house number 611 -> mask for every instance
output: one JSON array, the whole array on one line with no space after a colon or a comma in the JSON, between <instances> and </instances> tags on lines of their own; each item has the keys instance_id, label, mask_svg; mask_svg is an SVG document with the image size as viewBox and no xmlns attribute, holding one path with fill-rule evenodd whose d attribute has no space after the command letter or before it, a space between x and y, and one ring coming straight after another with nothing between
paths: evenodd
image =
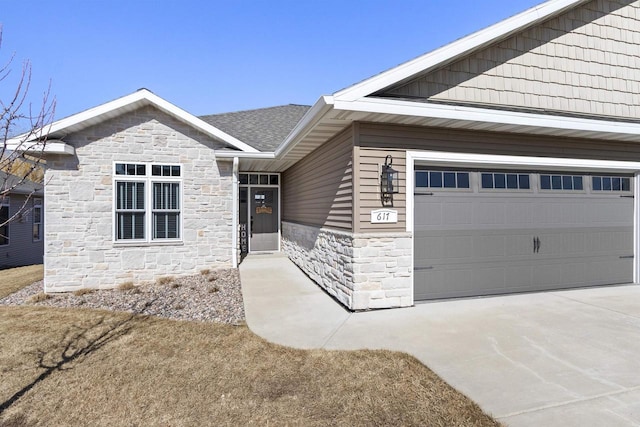
<instances>
[{"instance_id":1,"label":"house number 611","mask_svg":"<svg viewBox=\"0 0 640 427\"><path fill-rule=\"evenodd\" d=\"M378 210L371 211L371 223L397 223L398 214L398 210L386 209L382 209Z\"/></svg>"}]
</instances>

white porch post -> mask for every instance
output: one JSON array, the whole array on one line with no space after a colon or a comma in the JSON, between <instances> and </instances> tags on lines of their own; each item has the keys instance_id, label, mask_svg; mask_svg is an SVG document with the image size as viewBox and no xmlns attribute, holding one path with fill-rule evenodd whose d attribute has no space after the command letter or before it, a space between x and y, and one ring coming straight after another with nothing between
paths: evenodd
<instances>
[{"instance_id":1,"label":"white porch post","mask_svg":"<svg viewBox=\"0 0 640 427\"><path fill-rule=\"evenodd\" d=\"M634 250L633 273L633 282L636 284L640 284L640 172L636 172L634 176Z\"/></svg>"},{"instance_id":2,"label":"white porch post","mask_svg":"<svg viewBox=\"0 0 640 427\"><path fill-rule=\"evenodd\" d=\"M232 246L231 250L232 256L232 267L237 269L238 263L238 245L239 241L238 236L238 211L239 207L238 198L238 194L239 190L238 185L238 180L239 158L234 156L233 160L232 181Z\"/></svg>"}]
</instances>

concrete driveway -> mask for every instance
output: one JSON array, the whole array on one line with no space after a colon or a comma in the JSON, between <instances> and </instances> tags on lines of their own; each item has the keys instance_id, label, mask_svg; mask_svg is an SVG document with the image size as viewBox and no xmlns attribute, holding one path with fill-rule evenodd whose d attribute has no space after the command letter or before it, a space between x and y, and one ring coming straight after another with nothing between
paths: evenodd
<instances>
[{"instance_id":1,"label":"concrete driveway","mask_svg":"<svg viewBox=\"0 0 640 427\"><path fill-rule=\"evenodd\" d=\"M250 255L240 268L248 325L257 334L272 342L299 348L352 349L389 349L411 353L450 384L474 400L487 412L509 426L640 426L640 286L620 286L418 304L413 308L356 313L348 312L315 285L283 255Z\"/></svg>"}]
</instances>

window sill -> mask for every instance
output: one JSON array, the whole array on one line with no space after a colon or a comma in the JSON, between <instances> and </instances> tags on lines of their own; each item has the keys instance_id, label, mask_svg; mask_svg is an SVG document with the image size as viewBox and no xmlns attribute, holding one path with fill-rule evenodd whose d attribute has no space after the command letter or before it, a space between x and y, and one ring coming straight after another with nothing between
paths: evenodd
<instances>
[{"instance_id":1,"label":"window sill","mask_svg":"<svg viewBox=\"0 0 640 427\"><path fill-rule=\"evenodd\" d=\"M113 242L113 247L145 247L168 246L184 246L184 241L181 240L177 241L155 241L151 242L141 241L126 242L120 241Z\"/></svg>"}]
</instances>

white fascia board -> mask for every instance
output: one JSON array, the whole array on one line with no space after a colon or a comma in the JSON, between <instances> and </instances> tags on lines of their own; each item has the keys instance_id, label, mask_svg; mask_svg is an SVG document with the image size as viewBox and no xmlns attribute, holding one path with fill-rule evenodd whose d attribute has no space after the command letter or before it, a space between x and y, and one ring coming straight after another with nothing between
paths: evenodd
<instances>
[{"instance_id":1,"label":"white fascia board","mask_svg":"<svg viewBox=\"0 0 640 427\"><path fill-rule=\"evenodd\" d=\"M133 93L90 109L57 121L48 126L42 133L49 134L53 134L64 131L69 128L87 121L99 118L100 116L117 111L133 104L139 103L141 105L152 105L170 115L190 125L206 134L222 141L234 147L247 152L257 152L259 151L189 113L154 94L146 89L141 89Z\"/></svg>"},{"instance_id":2,"label":"white fascia board","mask_svg":"<svg viewBox=\"0 0 640 427\"><path fill-rule=\"evenodd\" d=\"M334 109L339 110L419 117L457 120L470 122L489 123L550 129L633 135L640 135L640 124L634 123L549 115L482 108L413 102L374 98L366 98L353 102L335 101Z\"/></svg>"},{"instance_id":3,"label":"white fascia board","mask_svg":"<svg viewBox=\"0 0 640 427\"><path fill-rule=\"evenodd\" d=\"M435 68L456 58L469 54L474 51L539 22L543 21L589 0L551 0L527 10L521 13L456 41L349 87L335 93L336 100L351 101L364 97L416 75Z\"/></svg>"},{"instance_id":4,"label":"white fascia board","mask_svg":"<svg viewBox=\"0 0 640 427\"><path fill-rule=\"evenodd\" d=\"M333 107L334 99L332 96L322 96L302 118L290 133L282 144L275 150L276 158L280 159L290 152L321 120Z\"/></svg>"},{"instance_id":5,"label":"white fascia board","mask_svg":"<svg viewBox=\"0 0 640 427\"><path fill-rule=\"evenodd\" d=\"M233 158L245 159L270 160L275 159L275 152L245 152L237 151L239 152L229 151L215 151L216 158L225 159L235 159Z\"/></svg>"},{"instance_id":6,"label":"white fascia board","mask_svg":"<svg viewBox=\"0 0 640 427\"><path fill-rule=\"evenodd\" d=\"M44 143L38 142L27 142L23 141L15 142L7 141L6 148L11 151L22 152L32 154L46 154L74 155L75 151L74 147L62 141L54 140L49 140Z\"/></svg>"}]
</instances>

